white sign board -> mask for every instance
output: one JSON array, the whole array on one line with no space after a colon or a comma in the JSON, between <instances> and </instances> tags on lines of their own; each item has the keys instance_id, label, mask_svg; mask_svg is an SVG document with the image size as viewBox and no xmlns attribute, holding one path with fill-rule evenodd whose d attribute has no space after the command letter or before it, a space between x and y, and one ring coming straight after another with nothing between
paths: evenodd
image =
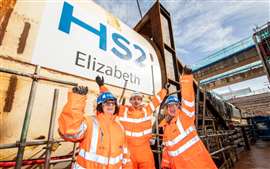
<instances>
[{"instance_id":1,"label":"white sign board","mask_svg":"<svg viewBox=\"0 0 270 169\"><path fill-rule=\"evenodd\" d=\"M126 25L114 17L92 1L81 1L59 0L53 2L49 0L46 4L40 26L37 39L34 50L32 59L32 63L53 69L95 80L96 75L104 76L105 82L122 88L126 79L128 82L127 89L129 89L149 94L153 94L153 73L156 87L160 88L161 80L161 74L156 53L148 41Z\"/></svg>"}]
</instances>

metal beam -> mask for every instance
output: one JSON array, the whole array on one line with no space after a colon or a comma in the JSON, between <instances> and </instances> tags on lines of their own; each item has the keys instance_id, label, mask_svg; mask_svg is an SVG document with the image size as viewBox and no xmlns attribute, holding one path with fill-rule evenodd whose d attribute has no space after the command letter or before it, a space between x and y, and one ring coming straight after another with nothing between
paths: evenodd
<instances>
[{"instance_id":1,"label":"metal beam","mask_svg":"<svg viewBox=\"0 0 270 169\"><path fill-rule=\"evenodd\" d=\"M262 40L260 36L261 35L257 35L257 31L253 36L254 42L255 42L257 51L259 56L262 61L267 77L269 82L270 82L270 65L268 61L267 60L267 51L265 51L270 49L266 49L263 45L263 41L270 41L269 39L270 39L270 38L264 39L266 40ZM261 42L258 42L256 35L257 36L260 38ZM270 25L268 25L268 29L269 29Z\"/></svg>"},{"instance_id":2,"label":"metal beam","mask_svg":"<svg viewBox=\"0 0 270 169\"><path fill-rule=\"evenodd\" d=\"M249 96L241 97L228 100L228 102L232 103L233 104L243 103L244 101L244 103L251 102L260 101L264 100L268 101L270 100L266 100L270 98L270 93L268 92L265 93L263 93Z\"/></svg>"},{"instance_id":3,"label":"metal beam","mask_svg":"<svg viewBox=\"0 0 270 169\"><path fill-rule=\"evenodd\" d=\"M270 97L270 92L267 93L257 94L256 95L241 97L228 100L228 102L229 102L234 105L238 107L243 112L255 113L256 115L256 112L261 112L265 113L270 112L270 101L269 103Z\"/></svg>"},{"instance_id":4,"label":"metal beam","mask_svg":"<svg viewBox=\"0 0 270 169\"><path fill-rule=\"evenodd\" d=\"M225 59L200 70L195 72L194 76L196 80L200 80L206 79L213 76L226 72L245 65L252 63L256 61L260 60L260 59L256 50L255 46L254 46L249 49L240 53L236 54L233 56Z\"/></svg>"},{"instance_id":5,"label":"metal beam","mask_svg":"<svg viewBox=\"0 0 270 169\"><path fill-rule=\"evenodd\" d=\"M247 106L245 105L236 105L238 108L243 109L263 109L261 108L270 110L270 103L262 103L260 104L252 104Z\"/></svg>"},{"instance_id":6,"label":"metal beam","mask_svg":"<svg viewBox=\"0 0 270 169\"><path fill-rule=\"evenodd\" d=\"M255 68L249 71L248 71L241 73L228 77L211 82L207 84L206 83L206 88L210 90L221 87L229 85L243 81L247 80L261 76L265 75L265 72L263 67L258 67L260 68Z\"/></svg>"},{"instance_id":7,"label":"metal beam","mask_svg":"<svg viewBox=\"0 0 270 169\"><path fill-rule=\"evenodd\" d=\"M244 100L240 102L230 102L231 104L238 105L243 107L247 107L251 105L262 104L270 104L270 97L266 98L261 98L261 100L256 100L244 101Z\"/></svg>"}]
</instances>

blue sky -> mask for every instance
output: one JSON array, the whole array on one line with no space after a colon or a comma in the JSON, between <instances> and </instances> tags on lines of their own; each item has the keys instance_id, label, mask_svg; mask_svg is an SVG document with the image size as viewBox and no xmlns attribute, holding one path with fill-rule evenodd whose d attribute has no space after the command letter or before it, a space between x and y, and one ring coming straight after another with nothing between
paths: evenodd
<instances>
[{"instance_id":1,"label":"blue sky","mask_svg":"<svg viewBox=\"0 0 270 169\"><path fill-rule=\"evenodd\" d=\"M270 20L270 0L160 0L161 4L169 11L172 17L173 28L177 54L180 60L186 64L193 64L197 62L212 53L251 35L253 31L252 29L257 25L261 25ZM140 19L139 11L136 4L136 0L97 0L96 2L119 18L124 22L131 27L134 27ZM143 14L145 14L154 2L154 0L139 0L141 8Z\"/></svg>"},{"instance_id":2,"label":"blue sky","mask_svg":"<svg viewBox=\"0 0 270 169\"><path fill-rule=\"evenodd\" d=\"M180 60L185 64L192 64L197 63L209 55L221 49L252 35L253 31L253 28L264 24L270 20L270 0L160 0L161 4L169 11L172 17L173 29L177 55ZM139 11L137 7L136 0L97 0L96 2L108 11L120 18L125 23L131 27L134 27L140 19ZM231 90L236 90L249 87L253 90L256 90L264 88L269 84L266 75L258 78L250 80L224 87L214 90L218 93L225 93ZM143 15L145 14L155 1L153 0L139 0L139 1Z\"/></svg>"}]
</instances>

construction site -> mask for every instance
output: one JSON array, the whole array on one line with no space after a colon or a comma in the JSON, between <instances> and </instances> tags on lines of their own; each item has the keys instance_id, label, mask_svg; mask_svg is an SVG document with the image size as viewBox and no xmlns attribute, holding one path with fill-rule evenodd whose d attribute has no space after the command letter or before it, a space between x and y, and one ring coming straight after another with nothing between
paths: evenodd
<instances>
[{"instance_id":1,"label":"construction site","mask_svg":"<svg viewBox=\"0 0 270 169\"><path fill-rule=\"evenodd\" d=\"M99 97L100 91L95 80L97 76L104 77L106 85L116 98L120 99L119 104L128 105L134 92L139 92L143 94L143 100L145 104L150 103L154 96L166 85L168 93L153 112L151 123L152 130L151 145L156 169L167 169L171 167L162 167L162 161L165 144L164 129L159 125L165 118L168 107L166 99L173 95L182 102L186 101L182 97L183 91L180 80L186 70L187 64L182 61L178 55L177 41L174 32L172 14L162 5L162 1L154 1L143 16L140 10L140 1L136 0L142 18L132 28L94 1L58 0L54 2L46 1L6 0L0 0L0 168L7 169L15 168L32 169L61 169L76 168L75 162L80 154L80 141L71 142L64 138L59 128L59 118L68 100L69 92L78 86L88 86L88 92L84 113L92 116L95 115L99 102L95 100ZM197 134L207 150L216 167L220 169L268 169L270 156L270 18L268 15L268 22L255 26L251 35L213 52L190 66L192 70L193 78L195 117L194 124ZM247 81L256 86L265 86L257 90L253 90L241 83ZM243 87L235 90L229 87L239 83ZM265 85L255 78L262 77L267 79ZM100 168L112 169L111 164ZM197 169L213 169L203 167ZM230 89L220 93L225 88Z\"/></svg>"}]
</instances>

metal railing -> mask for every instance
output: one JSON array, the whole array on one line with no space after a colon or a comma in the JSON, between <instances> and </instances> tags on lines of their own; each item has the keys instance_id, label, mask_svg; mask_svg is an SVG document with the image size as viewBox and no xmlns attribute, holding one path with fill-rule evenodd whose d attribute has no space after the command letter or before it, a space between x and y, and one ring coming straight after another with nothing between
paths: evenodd
<instances>
[{"instance_id":1,"label":"metal railing","mask_svg":"<svg viewBox=\"0 0 270 169\"><path fill-rule=\"evenodd\" d=\"M0 72L16 75L31 78L32 82L30 92L28 99L26 110L23 123L22 130L20 136L20 140L15 143L9 144L1 144L0 149L14 148L18 147L16 159L16 164L15 168L20 169L23 164L23 159L25 147L28 146L46 145L45 150L46 150L45 155L44 165L46 169L50 168L50 164L69 161L74 161L75 157L75 151L71 157L67 159L63 159L51 160L52 145L56 143L64 142L64 140L55 140L53 134L55 126L55 122L56 110L58 102L59 89L54 89L54 95L52 108L50 118L48 137L47 141L26 141L27 136L32 112L37 89L38 82L42 80L60 84L75 86L78 84L73 82L42 76L40 74L41 67L36 65L34 74L21 72L12 69L0 67ZM76 150L76 145L74 142L74 150Z\"/></svg>"}]
</instances>

